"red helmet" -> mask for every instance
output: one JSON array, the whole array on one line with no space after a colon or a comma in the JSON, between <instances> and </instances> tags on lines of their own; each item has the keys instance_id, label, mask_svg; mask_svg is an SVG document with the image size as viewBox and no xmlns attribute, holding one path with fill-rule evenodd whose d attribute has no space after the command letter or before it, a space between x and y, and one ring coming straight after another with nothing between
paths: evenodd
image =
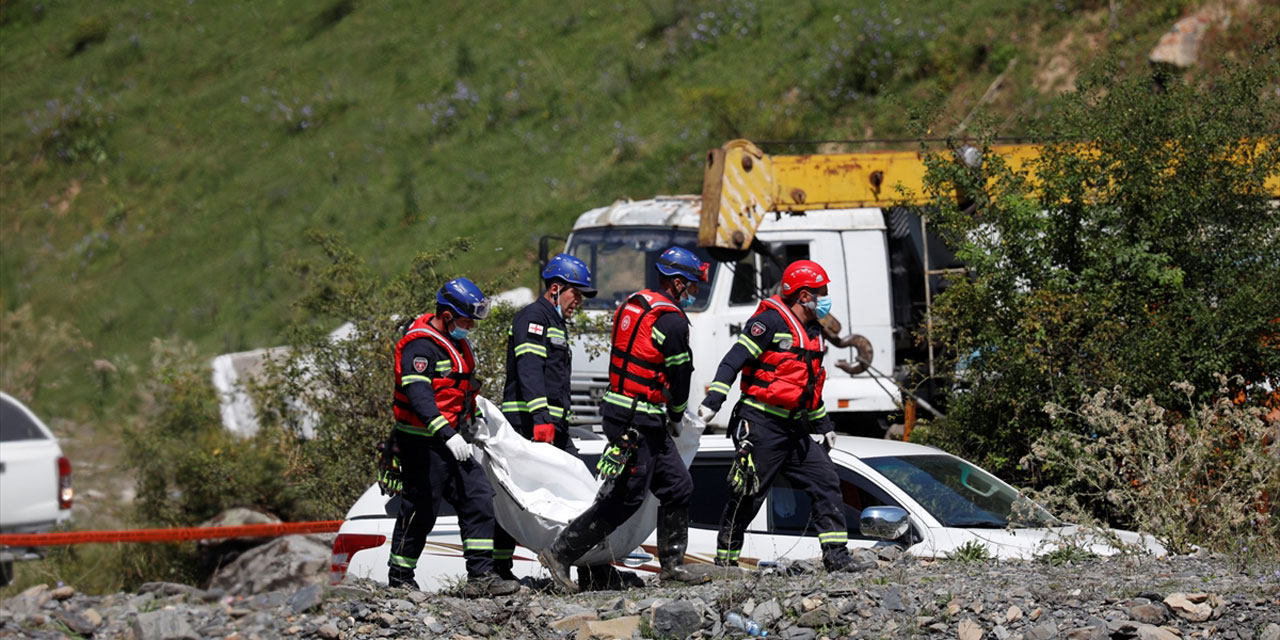
<instances>
[{"instance_id":1,"label":"red helmet","mask_svg":"<svg viewBox=\"0 0 1280 640\"><path fill-rule=\"evenodd\" d=\"M818 289L829 284L829 278L822 266L812 260L799 260L788 265L783 274L781 285L781 292L785 295L794 293L803 288Z\"/></svg>"}]
</instances>

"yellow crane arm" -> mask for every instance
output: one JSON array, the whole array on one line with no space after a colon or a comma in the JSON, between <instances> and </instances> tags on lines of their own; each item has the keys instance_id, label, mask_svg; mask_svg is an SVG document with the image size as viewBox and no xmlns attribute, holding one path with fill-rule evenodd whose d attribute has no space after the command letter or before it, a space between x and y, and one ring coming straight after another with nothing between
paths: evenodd
<instances>
[{"instance_id":1,"label":"yellow crane arm","mask_svg":"<svg viewBox=\"0 0 1280 640\"><path fill-rule=\"evenodd\" d=\"M924 189L926 166L919 151L883 151L825 154L787 155L768 155L750 141L738 139L708 152L704 176L698 246L743 251L750 247L757 229L766 213L806 211L841 208L879 207L899 202L922 204L929 202ZM984 153L998 155L1014 170L1032 170L1042 148L1039 144L990 146ZM1266 177L1265 190L1274 197L1280 199L1280 170ZM1277 140L1264 138L1253 149L1257 153ZM899 184L906 189L905 196L896 189Z\"/></svg>"}]
</instances>

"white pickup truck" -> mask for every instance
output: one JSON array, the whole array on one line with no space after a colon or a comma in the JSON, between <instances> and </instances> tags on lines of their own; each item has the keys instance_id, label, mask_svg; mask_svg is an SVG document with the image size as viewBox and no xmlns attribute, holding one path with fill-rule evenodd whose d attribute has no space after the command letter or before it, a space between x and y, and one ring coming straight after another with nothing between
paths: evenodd
<instances>
[{"instance_id":1,"label":"white pickup truck","mask_svg":"<svg viewBox=\"0 0 1280 640\"><path fill-rule=\"evenodd\" d=\"M57 440L45 424L21 402L6 393L0 392L0 533L36 533L50 530L70 517L73 496L70 461L63 455ZM12 561L40 557L36 549L0 547L0 586L8 584L13 574Z\"/></svg>"},{"instance_id":2,"label":"white pickup truck","mask_svg":"<svg viewBox=\"0 0 1280 640\"><path fill-rule=\"evenodd\" d=\"M566 252L583 260L593 273L600 295L583 301L585 314L610 314L625 297L640 289L656 286L655 259L673 244L690 249L711 263L710 283L702 286L695 303L686 310L691 322L691 344L695 369L689 406L700 403L719 363L762 298L775 294L783 266L797 259L811 259L823 265L832 278L833 316L843 324L843 333L858 333L869 341L874 369L853 375L833 365L839 360L856 363L855 347L833 348L827 353L828 377L824 392L825 405L843 432L880 436L888 426L886 418L898 409L900 394L893 380L906 378L906 357L922 355L915 351L911 332L918 318L922 277L895 263L895 255L911 248L910 231L897 233L886 224L910 213L870 208L823 211L821 215L766 216L755 235L767 253L751 252L737 262L716 262L696 243L703 200L698 196L667 196L641 201L625 200L580 214L566 243ZM601 353L592 357L587 340L575 339L572 384L572 409L576 424L599 424L599 400L607 387L607 357ZM725 406L731 408L739 396L736 386ZM722 410L716 421L722 426L731 412Z\"/></svg>"}]
</instances>

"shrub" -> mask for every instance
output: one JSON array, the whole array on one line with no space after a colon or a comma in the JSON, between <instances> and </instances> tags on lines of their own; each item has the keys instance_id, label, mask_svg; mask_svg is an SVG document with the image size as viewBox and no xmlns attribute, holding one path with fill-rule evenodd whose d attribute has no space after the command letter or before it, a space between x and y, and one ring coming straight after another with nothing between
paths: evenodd
<instances>
[{"instance_id":1,"label":"shrub","mask_svg":"<svg viewBox=\"0 0 1280 640\"><path fill-rule=\"evenodd\" d=\"M1045 433L1035 442L1029 464L1052 468L1068 481L1064 488L1083 504L1102 504L1123 525L1148 531L1175 553L1185 553L1198 546L1217 551L1280 559L1280 508L1272 501L1280 496L1280 455L1266 446L1273 427L1265 421L1262 409L1234 403L1243 380L1219 377L1215 395L1210 400L1196 401L1196 389L1185 382L1171 385L1183 398L1176 407L1161 406L1150 396L1134 400L1117 388L1084 396L1075 410L1051 404L1047 409L1055 420L1077 419L1089 427L1088 435L1066 430Z\"/></svg>"}]
</instances>

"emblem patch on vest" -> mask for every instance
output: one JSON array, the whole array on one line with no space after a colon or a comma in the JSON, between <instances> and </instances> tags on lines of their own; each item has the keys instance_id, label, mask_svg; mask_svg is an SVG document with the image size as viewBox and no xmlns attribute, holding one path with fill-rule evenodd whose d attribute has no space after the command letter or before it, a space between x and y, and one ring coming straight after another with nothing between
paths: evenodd
<instances>
[{"instance_id":1,"label":"emblem patch on vest","mask_svg":"<svg viewBox=\"0 0 1280 640\"><path fill-rule=\"evenodd\" d=\"M751 335L755 337L759 337L765 333L766 329L765 325L761 322L756 321L752 324L749 330Z\"/></svg>"},{"instance_id":2,"label":"emblem patch on vest","mask_svg":"<svg viewBox=\"0 0 1280 640\"><path fill-rule=\"evenodd\" d=\"M631 318L628 316L624 316L621 322L620 329L624 331L628 329L631 323Z\"/></svg>"},{"instance_id":3,"label":"emblem patch on vest","mask_svg":"<svg viewBox=\"0 0 1280 640\"><path fill-rule=\"evenodd\" d=\"M533 323L528 324L528 333L532 335L543 335L545 330L544 326L539 324Z\"/></svg>"},{"instance_id":4,"label":"emblem patch on vest","mask_svg":"<svg viewBox=\"0 0 1280 640\"><path fill-rule=\"evenodd\" d=\"M424 372L427 368L429 363L427 358L423 357L415 357L413 361L413 366L415 370L419 373Z\"/></svg>"}]
</instances>

